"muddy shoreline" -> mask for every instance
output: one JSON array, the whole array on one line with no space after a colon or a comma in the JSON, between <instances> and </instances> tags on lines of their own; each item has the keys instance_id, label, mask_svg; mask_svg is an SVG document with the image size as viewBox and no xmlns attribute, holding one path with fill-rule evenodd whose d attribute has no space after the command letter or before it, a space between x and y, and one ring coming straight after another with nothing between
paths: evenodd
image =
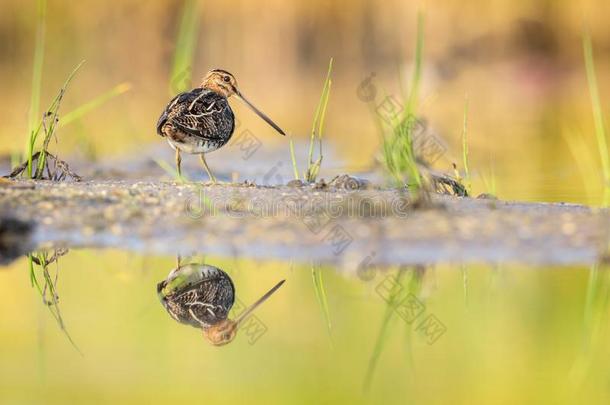
<instances>
[{"instance_id":1,"label":"muddy shoreline","mask_svg":"<svg viewBox=\"0 0 610 405\"><path fill-rule=\"evenodd\" d=\"M146 181L93 181L54 183L46 181L19 180L0 186L0 217L20 221L32 227L30 238L22 244L30 249L59 247L78 248L115 248L153 254L187 254L200 253L266 259L309 261L334 264L348 272L355 272L364 266L446 262L477 262L541 264L589 264L603 259L607 253L610 225L610 212L571 204L522 203L433 195L433 208L414 209L408 193L396 190L352 190L334 187L257 186L252 184L186 184Z\"/></svg>"}]
</instances>

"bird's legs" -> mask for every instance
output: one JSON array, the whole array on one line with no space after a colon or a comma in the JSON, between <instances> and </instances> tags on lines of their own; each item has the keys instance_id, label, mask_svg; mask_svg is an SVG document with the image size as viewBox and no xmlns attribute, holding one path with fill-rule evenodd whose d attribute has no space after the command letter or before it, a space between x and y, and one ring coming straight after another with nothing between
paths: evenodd
<instances>
[{"instance_id":1,"label":"bird's legs","mask_svg":"<svg viewBox=\"0 0 610 405\"><path fill-rule=\"evenodd\" d=\"M217 182L215 177L210 170L208 165L205 159L205 157L203 153L202 152L199 156L202 163L209 177L214 184L218 183Z\"/></svg>"},{"instance_id":2,"label":"bird's legs","mask_svg":"<svg viewBox=\"0 0 610 405\"><path fill-rule=\"evenodd\" d=\"M175 150L175 156L176 166L177 172L179 177L182 177L181 166L181 158L180 151L177 147Z\"/></svg>"}]
</instances>

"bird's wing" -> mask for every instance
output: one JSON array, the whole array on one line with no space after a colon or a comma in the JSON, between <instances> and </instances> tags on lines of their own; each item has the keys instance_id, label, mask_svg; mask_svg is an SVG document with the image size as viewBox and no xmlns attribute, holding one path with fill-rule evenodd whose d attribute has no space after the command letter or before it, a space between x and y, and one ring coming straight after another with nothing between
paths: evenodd
<instances>
[{"instance_id":1,"label":"bird's wing","mask_svg":"<svg viewBox=\"0 0 610 405\"><path fill-rule=\"evenodd\" d=\"M172 111L180 101L185 99L189 93L180 93L173 98L166 106L163 112L159 118L157 124L156 129L159 136L165 136L162 130L163 126L167 121L169 116Z\"/></svg>"},{"instance_id":2,"label":"bird's wing","mask_svg":"<svg viewBox=\"0 0 610 405\"><path fill-rule=\"evenodd\" d=\"M188 306L189 313L193 319L202 325L208 326L216 323L227 318L227 313L222 306L203 302L194 302Z\"/></svg>"},{"instance_id":3,"label":"bird's wing","mask_svg":"<svg viewBox=\"0 0 610 405\"><path fill-rule=\"evenodd\" d=\"M198 92L192 91L188 96L178 100L168 114L168 118L177 128L186 133L209 140L223 140L231 134L234 128L234 117L229 105L227 99L211 91L204 90Z\"/></svg>"}]
</instances>

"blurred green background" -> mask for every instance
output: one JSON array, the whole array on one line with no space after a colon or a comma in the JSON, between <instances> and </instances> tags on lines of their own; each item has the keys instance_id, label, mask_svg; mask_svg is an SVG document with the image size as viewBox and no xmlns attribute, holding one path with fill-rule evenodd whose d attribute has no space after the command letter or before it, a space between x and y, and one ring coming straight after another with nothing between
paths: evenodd
<instances>
[{"instance_id":1,"label":"blurred green background","mask_svg":"<svg viewBox=\"0 0 610 405\"><path fill-rule=\"evenodd\" d=\"M607 375L610 346L607 339L608 279L601 282L603 292L589 305L585 304L588 274L585 268L536 268L516 266L467 266L468 285L465 293L460 266L439 266L426 271L418 296L425 307L425 314L410 324L394 313L367 393L362 390L387 305L377 289L396 268L372 270L370 281L345 277L323 266L332 329L330 336L312 286L310 266L212 257L204 259L228 272L235 283L237 298L250 304L279 279L287 278L285 285L255 314L268 330L252 345L242 329L233 343L223 347L211 347L197 329L176 323L165 311L156 297L156 283L164 279L175 264L175 258L146 257L114 251L75 250L60 260L59 301L67 329L84 354L80 356L63 335L27 279L27 260L21 260L0 273L0 293L4 299L0 311L0 401L4 403L154 403L180 401L216 403L382 403L531 404L606 403L610 397ZM447 329L432 345L417 329L419 322L432 313Z\"/></svg>"}]
</instances>

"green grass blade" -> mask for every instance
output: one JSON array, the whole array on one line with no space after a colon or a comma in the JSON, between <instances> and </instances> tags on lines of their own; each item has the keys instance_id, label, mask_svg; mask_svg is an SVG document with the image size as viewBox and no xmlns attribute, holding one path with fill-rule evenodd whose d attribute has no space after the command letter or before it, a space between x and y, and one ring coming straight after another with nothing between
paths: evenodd
<instances>
[{"instance_id":1,"label":"green grass blade","mask_svg":"<svg viewBox=\"0 0 610 405\"><path fill-rule=\"evenodd\" d=\"M596 177L599 171L593 155L593 151L589 148L582 133L572 130L560 132L566 144L579 171L582 182L586 191L585 204L597 204L598 202L594 197L598 187L598 183Z\"/></svg>"},{"instance_id":2,"label":"green grass blade","mask_svg":"<svg viewBox=\"0 0 610 405\"><path fill-rule=\"evenodd\" d=\"M569 374L570 382L577 387L581 387L585 380L590 374L592 365L598 354L601 349L600 346L605 339L606 334L605 331L608 319L608 302L610 291L610 286L607 269L600 268L600 264L596 264L590 267L586 296L584 305L583 322L583 329L581 346Z\"/></svg>"},{"instance_id":3,"label":"green grass blade","mask_svg":"<svg viewBox=\"0 0 610 405\"><path fill-rule=\"evenodd\" d=\"M48 110L50 112L57 111L59 107L67 89L69 85L72 81L77 73L82 67L86 61L83 60L73 69L64 82L57 96L56 96Z\"/></svg>"},{"instance_id":4,"label":"green grass blade","mask_svg":"<svg viewBox=\"0 0 610 405\"><path fill-rule=\"evenodd\" d=\"M32 83L29 114L28 119L28 133L32 133L40 117L40 101L42 81L42 70L44 59L45 36L46 28L46 0L37 0L37 19L35 46L34 52L32 78Z\"/></svg>"},{"instance_id":5,"label":"green grass blade","mask_svg":"<svg viewBox=\"0 0 610 405\"><path fill-rule=\"evenodd\" d=\"M69 333L67 329L59 308L58 295L56 290L54 281L51 278L48 269L47 255L46 252L28 254L30 277L32 285L36 287L45 305L55 320L60 329L74 349L82 356L84 355ZM43 273L43 279L45 283L45 290L48 288L53 301L47 302L45 294L36 277L35 272L34 256L40 264L35 265L41 268Z\"/></svg>"},{"instance_id":6,"label":"green grass blade","mask_svg":"<svg viewBox=\"0 0 610 405\"><path fill-rule=\"evenodd\" d=\"M35 273L34 263L32 254L27 255L28 259L30 278L31 285L32 287L36 286L36 287L42 296L42 290L37 280Z\"/></svg>"},{"instance_id":7,"label":"green grass blade","mask_svg":"<svg viewBox=\"0 0 610 405\"><path fill-rule=\"evenodd\" d=\"M331 78L333 62L333 58L330 58L326 77L324 83L323 88L315 113L311 131L308 158L308 166L305 178L309 182L315 181L320 168L323 157L322 150L322 135L331 86ZM313 157L316 138L318 139L319 145L319 157L315 162Z\"/></svg>"},{"instance_id":8,"label":"green grass blade","mask_svg":"<svg viewBox=\"0 0 610 405\"><path fill-rule=\"evenodd\" d=\"M173 60L170 79L170 94L177 92L182 92L188 90L192 77L192 67L197 40L199 21L199 0L185 0L183 5L180 23Z\"/></svg>"},{"instance_id":9,"label":"green grass blade","mask_svg":"<svg viewBox=\"0 0 610 405\"><path fill-rule=\"evenodd\" d=\"M178 174L177 170L165 161L160 159L154 159L155 163L160 167L168 174L177 182L184 184L192 183L187 176ZM199 190L201 201L206 207L211 215L217 215L218 211L215 205L205 194L203 188L197 185Z\"/></svg>"},{"instance_id":10,"label":"green grass blade","mask_svg":"<svg viewBox=\"0 0 610 405\"><path fill-rule=\"evenodd\" d=\"M322 141L323 137L323 131L326 115L327 108L329 100L330 91L332 86L332 81L328 75L324 93L323 94L324 97L319 121L317 133L318 137L319 145L319 164L320 166L323 156L323 151L322 149L323 145ZM332 65L332 58L331 60L331 67ZM330 67L329 69L329 76L330 74Z\"/></svg>"},{"instance_id":11,"label":"green grass blade","mask_svg":"<svg viewBox=\"0 0 610 405\"><path fill-rule=\"evenodd\" d=\"M463 292L464 300L465 307L468 308L469 298L469 280L468 267L462 263L461 267Z\"/></svg>"},{"instance_id":12,"label":"green grass blade","mask_svg":"<svg viewBox=\"0 0 610 405\"><path fill-rule=\"evenodd\" d=\"M332 84L331 76L333 63L333 58L330 58L329 65L326 78L324 84L320 102L321 107L318 112L316 116L316 120L318 121L317 136L321 141L323 131L329 97Z\"/></svg>"},{"instance_id":13,"label":"green grass blade","mask_svg":"<svg viewBox=\"0 0 610 405\"><path fill-rule=\"evenodd\" d=\"M465 186L470 196L472 193L472 188L469 167L469 152L467 139L468 119L468 98L466 97L463 116L462 139L462 155L464 171L464 178Z\"/></svg>"},{"instance_id":14,"label":"green grass blade","mask_svg":"<svg viewBox=\"0 0 610 405\"><path fill-rule=\"evenodd\" d=\"M106 92L85 103L73 110L65 114L61 119L59 125L60 128L65 126L81 118L88 113L96 109L105 103L114 98L127 92L131 89L131 84L126 82L118 85Z\"/></svg>"},{"instance_id":15,"label":"green grass blade","mask_svg":"<svg viewBox=\"0 0 610 405\"><path fill-rule=\"evenodd\" d=\"M602 111L601 102L597 80L591 38L588 30L585 30L583 37L583 50L588 84L593 113L596 137L601 161L604 180L604 188L603 207L610 205L610 158L608 150L608 146L606 130L604 122L604 117Z\"/></svg>"},{"instance_id":16,"label":"green grass blade","mask_svg":"<svg viewBox=\"0 0 610 405\"><path fill-rule=\"evenodd\" d=\"M485 175L481 175L481 178L484 184L485 189L487 193L492 195L497 196L496 178L494 162L492 153L490 150L489 157L489 179Z\"/></svg>"},{"instance_id":17,"label":"green grass blade","mask_svg":"<svg viewBox=\"0 0 610 405\"><path fill-rule=\"evenodd\" d=\"M419 98L419 92L421 81L423 66L424 34L424 25L425 21L423 12L419 11L417 23L417 34L415 60L415 66L411 83L411 87L404 117L407 119L415 119L417 115L417 105ZM415 182L417 192L423 185L421 176L413 148L412 130L413 126L411 124L408 128L404 128L405 133L404 135L406 143L404 148L407 155L406 159L411 181Z\"/></svg>"},{"instance_id":18,"label":"green grass blade","mask_svg":"<svg viewBox=\"0 0 610 405\"><path fill-rule=\"evenodd\" d=\"M368 392L380 357L388 337L390 322L396 308L400 301L402 289L402 279L405 273L405 269L399 269L396 278L396 283L390 292L389 298L386 304L386 308L382 320L380 328L369 362L364 380L363 388L364 392Z\"/></svg>"},{"instance_id":19,"label":"green grass blade","mask_svg":"<svg viewBox=\"0 0 610 405\"><path fill-rule=\"evenodd\" d=\"M594 313L595 303L598 299L600 286L600 273L598 265L592 265L589 271L589 276L588 280L586 298L584 316L585 329L590 330L593 322L594 317Z\"/></svg>"},{"instance_id":20,"label":"green grass blade","mask_svg":"<svg viewBox=\"0 0 610 405\"><path fill-rule=\"evenodd\" d=\"M313 163L313 156L314 144L316 136L316 131L318 128L318 137L319 135L319 131L318 124L320 120L320 117L326 95L329 85L332 68L333 59L331 58L329 62L329 66L327 71L327 75L324 83L320 98L315 111L310 137L309 153L308 155L309 159L309 163Z\"/></svg>"},{"instance_id":21,"label":"green grass blade","mask_svg":"<svg viewBox=\"0 0 610 405\"><path fill-rule=\"evenodd\" d=\"M425 21L423 12L419 11L418 13L417 26L417 34L415 58L415 66L411 82L411 89L409 93L409 98L406 107L408 112L414 115L419 95L419 90L422 74L424 42L424 25Z\"/></svg>"},{"instance_id":22,"label":"green grass blade","mask_svg":"<svg viewBox=\"0 0 610 405\"><path fill-rule=\"evenodd\" d=\"M295 154L294 142L293 141L292 135L289 135L289 146L290 154L295 180L299 180L299 174L298 167Z\"/></svg>"},{"instance_id":23,"label":"green grass blade","mask_svg":"<svg viewBox=\"0 0 610 405\"><path fill-rule=\"evenodd\" d=\"M416 119L417 113L416 108L419 97L419 91L423 68L424 30L424 17L421 11L418 15L418 20L414 69L406 102L400 113L393 117L387 130L388 135L383 134L386 130L385 126L381 127L383 132L382 161L387 173L398 186L410 185L415 197L423 185L423 181L413 148L413 131L416 126Z\"/></svg>"},{"instance_id":24,"label":"green grass blade","mask_svg":"<svg viewBox=\"0 0 610 405\"><path fill-rule=\"evenodd\" d=\"M317 300L319 304L321 311L323 315L329 336L331 336L332 326L330 315L329 307L327 297L326 290L324 286L323 277L321 269L317 267L312 265L311 269L312 279Z\"/></svg>"},{"instance_id":25,"label":"green grass blade","mask_svg":"<svg viewBox=\"0 0 610 405\"><path fill-rule=\"evenodd\" d=\"M38 160L38 166L34 177L40 173L41 174L44 169L46 160L46 153L48 149L48 145L55 131L58 120L58 113L61 103L69 85L84 63L84 60L75 67L66 80L47 112L47 115L51 118L49 126L45 132L45 137L40 152L40 156ZM32 144L32 151L36 140L34 138ZM43 117L41 125L44 123L45 119ZM30 160L31 162L31 155Z\"/></svg>"},{"instance_id":26,"label":"green grass blade","mask_svg":"<svg viewBox=\"0 0 610 405\"><path fill-rule=\"evenodd\" d=\"M154 162L176 181L182 183L189 183L190 181L186 175L182 174L182 175L178 174L178 171L165 161L161 159L154 159Z\"/></svg>"},{"instance_id":27,"label":"green grass blade","mask_svg":"<svg viewBox=\"0 0 610 405\"><path fill-rule=\"evenodd\" d=\"M28 141L26 147L26 155L28 158L28 164L27 171L28 177L32 177L32 164L33 144L38 133L35 129L40 118L40 102L42 82L42 70L44 59L45 36L46 26L46 0L37 0L37 21L35 45L32 76L32 83L30 101L30 106L28 118Z\"/></svg>"}]
</instances>

